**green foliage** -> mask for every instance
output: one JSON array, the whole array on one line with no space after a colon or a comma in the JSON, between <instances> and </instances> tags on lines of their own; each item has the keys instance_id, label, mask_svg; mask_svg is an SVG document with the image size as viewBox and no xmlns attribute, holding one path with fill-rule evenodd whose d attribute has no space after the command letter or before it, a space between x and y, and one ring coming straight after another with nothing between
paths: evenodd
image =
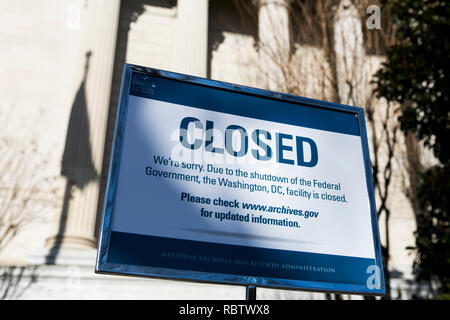
<instances>
[{"instance_id":1,"label":"green foliage","mask_svg":"<svg viewBox=\"0 0 450 320\"><path fill-rule=\"evenodd\" d=\"M450 171L448 166L442 167L436 166L423 173L421 181L418 187L419 199L424 211L417 217L418 225L416 233L416 246L419 253L417 264L419 268L419 279L429 279L433 276L437 276L440 280L442 285L442 291L446 293L450 293L450 235L449 218L450 200L449 196L450 184Z\"/></svg>"},{"instance_id":2,"label":"green foliage","mask_svg":"<svg viewBox=\"0 0 450 320\"><path fill-rule=\"evenodd\" d=\"M444 294L440 295L436 297L435 297L432 299L430 300L450 300L450 294Z\"/></svg>"},{"instance_id":3,"label":"green foliage","mask_svg":"<svg viewBox=\"0 0 450 320\"><path fill-rule=\"evenodd\" d=\"M446 138L449 138L449 91L450 85L448 75L450 63L450 7L447 1L393 0L385 4L390 7L394 22L397 27L397 42L387 50L388 61L376 76L378 87L378 93L390 101L396 101L406 106L400 119L403 130L411 130L433 150L436 157L444 164L450 157L450 148L446 147Z\"/></svg>"},{"instance_id":4,"label":"green foliage","mask_svg":"<svg viewBox=\"0 0 450 320\"><path fill-rule=\"evenodd\" d=\"M432 151L441 164L421 173L421 180L417 188L421 210L417 215L418 226L416 234L416 244L418 252L417 264L420 278L428 279L432 276L437 276L442 283L444 292L449 292L450 280L449 211L450 179L450 149L447 145L450 137L449 81L450 57L450 6L448 1L418 0L390 0L382 3L390 9L396 29L396 41L387 51L387 61L375 76L378 95L384 97L389 101L398 102L402 107L402 114L399 118L401 128L404 132L411 131Z\"/></svg>"}]
</instances>

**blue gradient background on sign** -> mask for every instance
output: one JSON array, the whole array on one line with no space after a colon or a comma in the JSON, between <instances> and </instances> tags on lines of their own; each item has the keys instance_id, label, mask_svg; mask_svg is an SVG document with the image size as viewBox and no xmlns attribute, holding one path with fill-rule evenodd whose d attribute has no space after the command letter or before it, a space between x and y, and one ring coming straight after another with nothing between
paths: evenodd
<instances>
[{"instance_id":1,"label":"blue gradient background on sign","mask_svg":"<svg viewBox=\"0 0 450 320\"><path fill-rule=\"evenodd\" d=\"M353 284L365 285L368 275L366 271L369 266L375 264L375 259L360 258L335 255L320 254L273 249L260 248L204 242L134 234L112 231L108 261L114 264L123 264L180 269L186 269L194 271L210 272L239 275L244 273L249 276L285 278L295 280L338 282ZM231 263L217 263L198 260L200 256L236 260L240 260L277 263L280 267L269 268ZM321 272L315 271L282 269L282 264L320 267L334 269L335 272ZM161 255L161 251L169 253L183 254L196 257L197 259L166 258Z\"/></svg>"},{"instance_id":2,"label":"blue gradient background on sign","mask_svg":"<svg viewBox=\"0 0 450 320\"><path fill-rule=\"evenodd\" d=\"M251 95L241 94L220 89L185 83L178 85L171 80L134 73L130 91L131 95L209 110L276 122L339 133L360 136L360 132L358 120L354 113L330 110L325 111L321 108L307 106L271 99Z\"/></svg>"}]
</instances>

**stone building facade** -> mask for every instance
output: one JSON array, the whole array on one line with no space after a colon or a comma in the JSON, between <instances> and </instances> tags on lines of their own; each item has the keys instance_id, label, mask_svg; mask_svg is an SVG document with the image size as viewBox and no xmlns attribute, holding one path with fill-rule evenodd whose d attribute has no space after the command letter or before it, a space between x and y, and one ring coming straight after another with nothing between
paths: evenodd
<instances>
[{"instance_id":1,"label":"stone building facade","mask_svg":"<svg viewBox=\"0 0 450 320\"><path fill-rule=\"evenodd\" d=\"M244 287L98 275L94 274L97 236L122 69L125 62L273 90L286 91L280 69L283 63L297 63L302 96L332 99L325 76L331 70L320 49L310 44L293 41L290 19L291 0L258 0L250 2L254 12L242 12L232 1L204 0L80 0L4 1L0 3L0 86L2 93L0 100L0 150L7 155L1 164L0 195L4 204L13 203L9 212L27 212L27 217L12 238L0 251L0 296L11 299L79 298L158 299L241 299L245 297ZM407 184L404 139L400 133L392 166L393 175L388 203L391 212L389 228L391 288L393 298L409 298L423 290L414 283L412 273L413 255L405 248L414 245L415 220L411 205L405 193ZM351 1L341 0L336 8L335 28L337 87L341 103L364 107L370 77L384 58L364 52L362 30L364 26ZM283 290L258 289L257 299L325 299L325 294ZM382 117L387 107L380 101L375 116ZM264 48L276 53L280 60L274 61ZM386 232L380 216L381 237L386 240ZM348 74L356 84L349 93ZM338 41L343 33L348 37L346 42ZM255 19L256 23L247 25L247 20ZM356 300L362 297L344 295ZM18 195L11 201L11 192Z\"/></svg>"}]
</instances>

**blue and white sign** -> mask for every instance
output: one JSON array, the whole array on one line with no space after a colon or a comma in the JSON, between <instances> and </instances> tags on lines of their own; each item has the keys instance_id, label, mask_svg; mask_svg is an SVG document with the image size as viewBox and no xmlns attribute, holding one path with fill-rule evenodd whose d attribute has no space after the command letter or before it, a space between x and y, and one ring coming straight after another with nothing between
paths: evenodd
<instances>
[{"instance_id":1,"label":"blue and white sign","mask_svg":"<svg viewBox=\"0 0 450 320\"><path fill-rule=\"evenodd\" d=\"M214 81L131 65L125 65L106 195L96 271L145 276L282 288L373 294L385 294L385 289L367 143L362 109Z\"/></svg>"}]
</instances>

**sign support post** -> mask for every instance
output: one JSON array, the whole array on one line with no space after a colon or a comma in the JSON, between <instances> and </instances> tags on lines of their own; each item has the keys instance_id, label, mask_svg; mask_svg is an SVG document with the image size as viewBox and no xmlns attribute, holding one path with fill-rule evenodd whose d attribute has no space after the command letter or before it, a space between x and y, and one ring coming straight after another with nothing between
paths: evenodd
<instances>
[{"instance_id":1,"label":"sign support post","mask_svg":"<svg viewBox=\"0 0 450 320\"><path fill-rule=\"evenodd\" d=\"M251 301L257 300L256 299L256 286L250 285L248 286L246 286L246 300Z\"/></svg>"}]
</instances>

